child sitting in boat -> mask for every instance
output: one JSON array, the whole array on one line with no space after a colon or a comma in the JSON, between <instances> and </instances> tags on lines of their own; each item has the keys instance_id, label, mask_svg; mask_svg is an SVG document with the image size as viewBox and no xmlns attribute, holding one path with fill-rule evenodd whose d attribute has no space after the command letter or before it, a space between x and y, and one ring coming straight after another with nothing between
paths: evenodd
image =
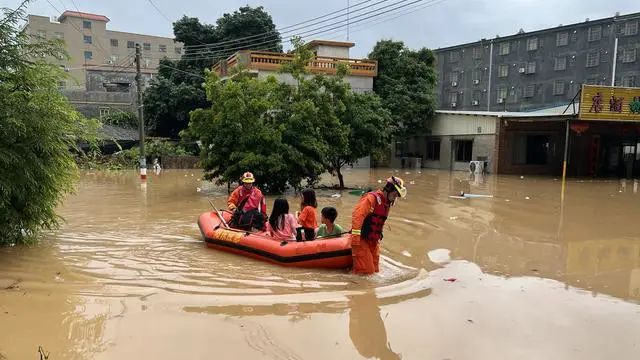
<instances>
[{"instance_id":1,"label":"child sitting in boat","mask_svg":"<svg viewBox=\"0 0 640 360\"><path fill-rule=\"evenodd\" d=\"M277 198L274 202L267 226L267 233L271 235L274 238L279 240L288 241L295 240L296 230L299 226L294 215L289 213L289 205L287 200L283 198Z\"/></svg>"},{"instance_id":2,"label":"child sitting in boat","mask_svg":"<svg viewBox=\"0 0 640 360\"><path fill-rule=\"evenodd\" d=\"M301 211L296 213L300 226L296 238L298 241L307 240L313 240L315 237L315 233L317 226L317 216L316 212L317 204L315 192L313 189L304 189L301 194Z\"/></svg>"},{"instance_id":3,"label":"child sitting in boat","mask_svg":"<svg viewBox=\"0 0 640 360\"><path fill-rule=\"evenodd\" d=\"M326 237L339 235L344 233L344 232L341 226L335 223L338 214L336 209L333 207L324 207L321 211L321 224L319 228L317 234L318 237Z\"/></svg>"}]
</instances>

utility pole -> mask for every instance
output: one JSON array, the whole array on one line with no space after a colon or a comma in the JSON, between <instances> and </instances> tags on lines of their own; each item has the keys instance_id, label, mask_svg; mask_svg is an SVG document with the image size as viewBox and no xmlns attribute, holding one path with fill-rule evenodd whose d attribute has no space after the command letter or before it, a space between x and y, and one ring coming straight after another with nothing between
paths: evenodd
<instances>
[{"instance_id":1,"label":"utility pole","mask_svg":"<svg viewBox=\"0 0 640 360\"><path fill-rule=\"evenodd\" d=\"M349 31L350 13L350 2L351 1L347 0L347 27L346 29L347 41L349 41Z\"/></svg>"},{"instance_id":2,"label":"utility pole","mask_svg":"<svg viewBox=\"0 0 640 360\"><path fill-rule=\"evenodd\" d=\"M140 171L140 177L141 181L145 182L147 177L146 170L145 143L144 119L143 114L142 87L141 64L140 65L141 57L141 51L140 44L136 42L135 49L136 69L136 73L137 103L139 126L140 155L139 161Z\"/></svg>"}]
</instances>

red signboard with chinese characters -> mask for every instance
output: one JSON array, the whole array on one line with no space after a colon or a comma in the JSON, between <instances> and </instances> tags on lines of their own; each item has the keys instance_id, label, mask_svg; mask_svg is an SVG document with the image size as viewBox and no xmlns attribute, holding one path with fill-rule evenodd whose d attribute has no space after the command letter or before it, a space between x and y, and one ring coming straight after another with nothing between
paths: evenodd
<instances>
[{"instance_id":1,"label":"red signboard with chinese characters","mask_svg":"<svg viewBox=\"0 0 640 360\"><path fill-rule=\"evenodd\" d=\"M582 87L580 106L578 118L582 120L628 121L640 121L640 88L631 88L584 85Z\"/></svg>"}]
</instances>

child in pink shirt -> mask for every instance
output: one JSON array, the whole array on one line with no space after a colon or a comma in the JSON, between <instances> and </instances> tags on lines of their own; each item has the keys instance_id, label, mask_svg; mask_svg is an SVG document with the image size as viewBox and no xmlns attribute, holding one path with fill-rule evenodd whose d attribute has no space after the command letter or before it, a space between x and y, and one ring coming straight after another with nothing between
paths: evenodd
<instances>
[{"instance_id":1,"label":"child in pink shirt","mask_svg":"<svg viewBox=\"0 0 640 360\"><path fill-rule=\"evenodd\" d=\"M283 198L277 198L274 202L267 226L267 233L274 238L280 240L292 241L295 240L296 232L296 228L299 226L295 217L293 214L289 214L289 205L287 200Z\"/></svg>"}]
</instances>

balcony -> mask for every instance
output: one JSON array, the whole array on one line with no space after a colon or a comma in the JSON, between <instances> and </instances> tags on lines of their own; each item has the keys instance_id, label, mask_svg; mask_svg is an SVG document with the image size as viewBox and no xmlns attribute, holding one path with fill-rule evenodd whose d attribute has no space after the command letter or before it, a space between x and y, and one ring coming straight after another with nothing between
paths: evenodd
<instances>
[{"instance_id":1,"label":"balcony","mask_svg":"<svg viewBox=\"0 0 640 360\"><path fill-rule=\"evenodd\" d=\"M272 52L243 50L238 52L214 65L213 70L216 74L222 77L227 76L232 68L239 66L250 71L279 71L282 65L292 61L294 55ZM322 73L331 75L335 75L339 64L346 64L349 69L349 75L354 76L373 77L377 76L377 61L364 59L355 59L328 57L315 57L306 67L309 73L315 74Z\"/></svg>"}]
</instances>

